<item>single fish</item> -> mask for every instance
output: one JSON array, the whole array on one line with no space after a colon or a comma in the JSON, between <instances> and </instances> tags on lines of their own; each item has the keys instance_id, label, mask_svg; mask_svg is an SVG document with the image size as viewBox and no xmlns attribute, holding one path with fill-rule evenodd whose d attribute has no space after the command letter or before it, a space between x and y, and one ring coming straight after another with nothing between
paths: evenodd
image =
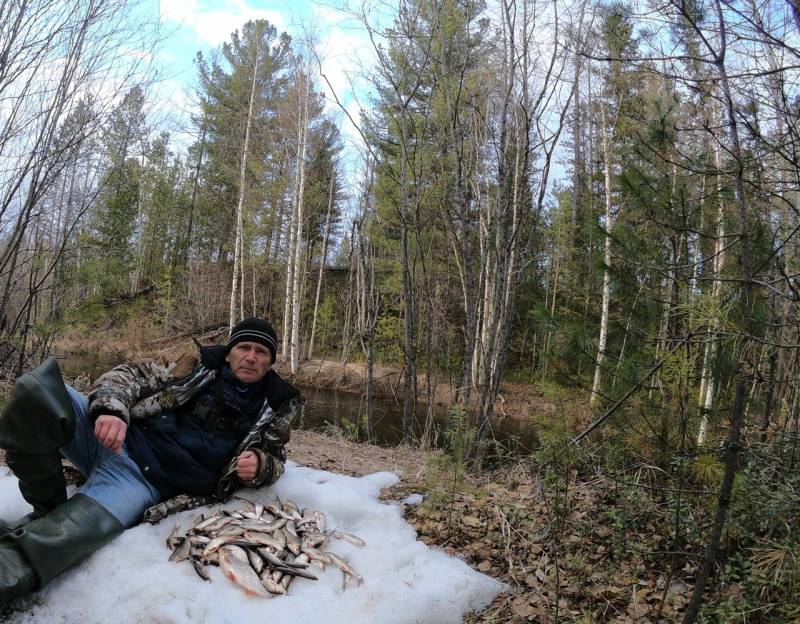
<instances>
[{"instance_id":1,"label":"single fish","mask_svg":"<svg viewBox=\"0 0 800 624\"><path fill-rule=\"evenodd\" d=\"M328 555L328 554L314 548L304 548L302 552L310 560L316 560L321 562L325 564L332 564L332 559Z\"/></svg>"},{"instance_id":2,"label":"single fish","mask_svg":"<svg viewBox=\"0 0 800 624\"><path fill-rule=\"evenodd\" d=\"M268 593L255 571L250 567L249 562L243 562L234 552L231 548L226 547L220 551L219 559L220 567L225 575L243 589L247 596L269 597Z\"/></svg>"},{"instance_id":3,"label":"single fish","mask_svg":"<svg viewBox=\"0 0 800 624\"><path fill-rule=\"evenodd\" d=\"M356 546L363 547L367 544L360 538L350 533L340 531L336 530L331 531L331 535L337 539L347 542Z\"/></svg>"},{"instance_id":4,"label":"single fish","mask_svg":"<svg viewBox=\"0 0 800 624\"><path fill-rule=\"evenodd\" d=\"M206 545L212 541L210 537L203 535L191 535L187 540L193 545Z\"/></svg>"},{"instance_id":5,"label":"single fish","mask_svg":"<svg viewBox=\"0 0 800 624\"><path fill-rule=\"evenodd\" d=\"M216 522L224 516L219 512L212 515L206 519L202 520L191 528L189 532L201 532Z\"/></svg>"},{"instance_id":6,"label":"single fish","mask_svg":"<svg viewBox=\"0 0 800 624\"><path fill-rule=\"evenodd\" d=\"M279 498L277 503L270 503L265 505L265 509L274 516L278 517L282 515L282 510Z\"/></svg>"},{"instance_id":7,"label":"single fish","mask_svg":"<svg viewBox=\"0 0 800 624\"><path fill-rule=\"evenodd\" d=\"M253 545L262 546L266 546L275 549L276 551L280 551L284 549L280 542L267 534L255 532L245 532L243 535L244 540Z\"/></svg>"},{"instance_id":8,"label":"single fish","mask_svg":"<svg viewBox=\"0 0 800 624\"><path fill-rule=\"evenodd\" d=\"M298 576L310 580L318 580L318 577L313 574L304 568L298 568L288 567L282 569L285 575L289 575L293 577Z\"/></svg>"},{"instance_id":9,"label":"single fish","mask_svg":"<svg viewBox=\"0 0 800 624\"><path fill-rule=\"evenodd\" d=\"M272 568L283 571L285 569L290 567L290 565L269 550L265 548L258 548L257 551L264 561L268 563Z\"/></svg>"},{"instance_id":10,"label":"single fish","mask_svg":"<svg viewBox=\"0 0 800 624\"><path fill-rule=\"evenodd\" d=\"M363 578L345 561L339 557L335 553L329 552L326 553L334 564L346 575L348 575L357 580L359 585L363 582ZM346 578L345 583L346 585Z\"/></svg>"},{"instance_id":11,"label":"single fish","mask_svg":"<svg viewBox=\"0 0 800 624\"><path fill-rule=\"evenodd\" d=\"M169 561L175 562L179 562L184 560L190 556L191 550L192 545L188 539L184 539L174 550L170 556Z\"/></svg>"},{"instance_id":12,"label":"single fish","mask_svg":"<svg viewBox=\"0 0 800 624\"><path fill-rule=\"evenodd\" d=\"M254 571L258 574L263 570L265 564L263 559L255 552L251 550L247 550L247 556L250 564Z\"/></svg>"},{"instance_id":13,"label":"single fish","mask_svg":"<svg viewBox=\"0 0 800 624\"><path fill-rule=\"evenodd\" d=\"M325 532L326 523L326 519L324 514L316 510L313 514L319 531L323 533Z\"/></svg>"},{"instance_id":14,"label":"single fish","mask_svg":"<svg viewBox=\"0 0 800 624\"><path fill-rule=\"evenodd\" d=\"M184 538L178 537L178 533L180 529L180 525L177 521L175 525L169 536L166 539L166 543L168 548L173 549L179 545L179 541Z\"/></svg>"},{"instance_id":15,"label":"single fish","mask_svg":"<svg viewBox=\"0 0 800 624\"><path fill-rule=\"evenodd\" d=\"M210 577L204 565L197 558L193 558L192 561L193 566L197 574L205 581L210 581Z\"/></svg>"},{"instance_id":16,"label":"single fish","mask_svg":"<svg viewBox=\"0 0 800 624\"><path fill-rule=\"evenodd\" d=\"M300 520L296 521L296 527L298 531L305 530L308 525L313 525L316 530L316 520L312 517L304 517Z\"/></svg>"},{"instance_id":17,"label":"single fish","mask_svg":"<svg viewBox=\"0 0 800 624\"><path fill-rule=\"evenodd\" d=\"M245 530L242 526L231 524L224 527L215 534L212 534L212 537L235 536L240 536L244 534Z\"/></svg>"},{"instance_id":18,"label":"single fish","mask_svg":"<svg viewBox=\"0 0 800 624\"><path fill-rule=\"evenodd\" d=\"M201 525L193 529L193 533L212 533L217 532L234 521L234 518L223 516L221 516L212 522L207 521L202 523ZM209 520L213 520L212 516Z\"/></svg>"},{"instance_id":19,"label":"single fish","mask_svg":"<svg viewBox=\"0 0 800 624\"><path fill-rule=\"evenodd\" d=\"M307 554L303 553L294 558L293 565L300 566L300 565L305 566L309 565L311 559Z\"/></svg>"},{"instance_id":20,"label":"single fish","mask_svg":"<svg viewBox=\"0 0 800 624\"><path fill-rule=\"evenodd\" d=\"M285 588L280 583L281 576L277 581L273 578L271 571L267 568L262 573L259 578L262 585L266 590L272 594L285 594L286 592Z\"/></svg>"},{"instance_id":21,"label":"single fish","mask_svg":"<svg viewBox=\"0 0 800 624\"><path fill-rule=\"evenodd\" d=\"M256 531L266 533L271 533L281 528L286 523L286 519L281 519L272 523L261 522L253 520L245 520L239 525L249 531Z\"/></svg>"},{"instance_id":22,"label":"single fish","mask_svg":"<svg viewBox=\"0 0 800 624\"><path fill-rule=\"evenodd\" d=\"M237 500L243 501L245 503L248 510L253 511L256 509L256 504L251 500L243 496L238 495L234 495L233 498Z\"/></svg>"},{"instance_id":23,"label":"single fish","mask_svg":"<svg viewBox=\"0 0 800 624\"><path fill-rule=\"evenodd\" d=\"M286 539L286 546L295 556L299 555L302 549L301 547L301 543L298 537L288 532L285 533Z\"/></svg>"},{"instance_id":24,"label":"single fish","mask_svg":"<svg viewBox=\"0 0 800 624\"><path fill-rule=\"evenodd\" d=\"M220 537L217 537L213 539L207 544L201 554L206 557L228 543L236 540L239 536L224 536Z\"/></svg>"},{"instance_id":25,"label":"single fish","mask_svg":"<svg viewBox=\"0 0 800 624\"><path fill-rule=\"evenodd\" d=\"M271 533L274 538L281 544L282 548L286 548L287 540L285 532L282 529L278 529Z\"/></svg>"},{"instance_id":26,"label":"single fish","mask_svg":"<svg viewBox=\"0 0 800 624\"><path fill-rule=\"evenodd\" d=\"M264 559L268 563L277 570L283 570L289 568L305 568L308 564L308 558L304 561L299 562L295 559L282 559L276 555L268 551L264 552L260 548L258 552Z\"/></svg>"},{"instance_id":27,"label":"single fish","mask_svg":"<svg viewBox=\"0 0 800 624\"><path fill-rule=\"evenodd\" d=\"M298 555L291 564L291 568L284 571L294 576L299 576L311 580L318 580L318 577L306 569L310 564L310 560L307 554Z\"/></svg>"},{"instance_id":28,"label":"single fish","mask_svg":"<svg viewBox=\"0 0 800 624\"><path fill-rule=\"evenodd\" d=\"M235 544L227 544L225 547L226 551L244 563L247 563L249 566L249 560L247 552L246 547L241 547Z\"/></svg>"},{"instance_id":29,"label":"single fish","mask_svg":"<svg viewBox=\"0 0 800 624\"><path fill-rule=\"evenodd\" d=\"M301 544L301 548L311 547L315 547L319 546L324 545L328 538L328 536L324 534L320 533L308 533L304 535Z\"/></svg>"}]
</instances>

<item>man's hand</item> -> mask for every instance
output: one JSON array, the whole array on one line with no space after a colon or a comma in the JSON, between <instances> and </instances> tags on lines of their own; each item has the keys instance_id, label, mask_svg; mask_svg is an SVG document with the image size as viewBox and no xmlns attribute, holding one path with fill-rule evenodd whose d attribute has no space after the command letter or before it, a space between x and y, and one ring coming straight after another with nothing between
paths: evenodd
<instances>
[{"instance_id":1,"label":"man's hand","mask_svg":"<svg viewBox=\"0 0 800 624\"><path fill-rule=\"evenodd\" d=\"M94 433L99 442L105 447L110 449L121 455L123 442L124 442L128 426L121 418L111 415L101 415L96 419Z\"/></svg>"},{"instance_id":2,"label":"man's hand","mask_svg":"<svg viewBox=\"0 0 800 624\"><path fill-rule=\"evenodd\" d=\"M237 476L242 481L251 481L256 477L259 471L259 457L252 451L245 451L238 456L236 467Z\"/></svg>"}]
</instances>

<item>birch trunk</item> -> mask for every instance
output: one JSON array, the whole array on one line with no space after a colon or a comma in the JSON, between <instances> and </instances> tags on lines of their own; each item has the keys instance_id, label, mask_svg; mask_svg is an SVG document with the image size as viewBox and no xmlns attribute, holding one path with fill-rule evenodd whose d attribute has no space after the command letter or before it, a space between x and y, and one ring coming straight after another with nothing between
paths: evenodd
<instances>
[{"instance_id":1,"label":"birch trunk","mask_svg":"<svg viewBox=\"0 0 800 624\"><path fill-rule=\"evenodd\" d=\"M300 152L303 138L301 103L298 98L298 129L294 188L292 206L287 243L287 259L285 293L282 352L286 356L290 356L290 334L291 330L294 275L296 270L295 263L295 250L297 243L297 200L299 196L300 170Z\"/></svg>"},{"instance_id":2,"label":"birch trunk","mask_svg":"<svg viewBox=\"0 0 800 624\"><path fill-rule=\"evenodd\" d=\"M312 317L312 326L309 339L308 352L308 358L311 359L313 355L316 325L320 299L322 282L327 258L327 253L328 239L330 232L331 218L335 186L335 178L334 171L332 171L329 192L328 204L322 246L321 257L316 290L314 307Z\"/></svg>"},{"instance_id":3,"label":"birch trunk","mask_svg":"<svg viewBox=\"0 0 800 624\"><path fill-rule=\"evenodd\" d=\"M295 243L295 231L296 205L293 201L290 222L290 229L287 241L287 259L285 283L285 297L283 326L284 328L282 340L282 353L285 357L289 355L289 347L291 328L291 313L292 291L294 268L294 256L293 251Z\"/></svg>"},{"instance_id":4,"label":"birch trunk","mask_svg":"<svg viewBox=\"0 0 800 624\"><path fill-rule=\"evenodd\" d=\"M243 213L245 190L245 182L249 139L255 95L259 56L259 38L256 38L256 46L247 119L246 124L239 179L239 190L236 214L236 230L233 275L229 310L229 329L232 330L237 321L236 316L237 293L239 296L239 303L240 315L243 305L240 287L243 239Z\"/></svg>"},{"instance_id":5,"label":"birch trunk","mask_svg":"<svg viewBox=\"0 0 800 624\"><path fill-rule=\"evenodd\" d=\"M602 368L604 363L607 340L610 294L611 239L611 235L613 227L612 210L611 169L612 165L610 140L606 116L605 106L601 104L602 115L603 119L602 142L604 166L605 200L605 232L604 267L601 312L600 330L593 383L590 401L590 410L596 407L602 380Z\"/></svg>"},{"instance_id":6,"label":"birch trunk","mask_svg":"<svg viewBox=\"0 0 800 624\"><path fill-rule=\"evenodd\" d=\"M716 333L718 329L719 322L715 316L709 329L704 353L700 395L699 400L702 414L697 437L698 446L704 445L707 434L709 414L713 408L715 392L715 381L711 372L712 367L716 358ZM714 155L715 167L717 171L717 191L718 201L717 222L713 265L713 273L712 296L714 302L719 301L721 290L721 273L724 263L725 234L724 213L724 204L722 198L721 160L720 147L716 145Z\"/></svg>"},{"instance_id":7,"label":"birch trunk","mask_svg":"<svg viewBox=\"0 0 800 624\"><path fill-rule=\"evenodd\" d=\"M300 328L299 324L301 303L300 292L300 281L302 261L303 223L305 176L306 167L305 163L307 148L307 132L309 116L310 76L307 72L304 78L303 109L301 120L301 141L299 149L300 154L298 159L299 175L295 226L296 226L294 257L294 269L292 277L292 328L291 351L291 373L297 373L300 355Z\"/></svg>"}]
</instances>

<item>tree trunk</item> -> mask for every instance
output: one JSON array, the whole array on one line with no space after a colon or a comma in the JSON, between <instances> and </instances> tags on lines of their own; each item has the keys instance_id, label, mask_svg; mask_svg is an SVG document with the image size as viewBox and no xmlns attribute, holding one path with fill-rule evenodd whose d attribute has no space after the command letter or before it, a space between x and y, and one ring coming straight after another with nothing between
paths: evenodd
<instances>
[{"instance_id":1,"label":"tree trunk","mask_svg":"<svg viewBox=\"0 0 800 624\"><path fill-rule=\"evenodd\" d=\"M605 221L604 266L601 310L600 331L597 354L595 360L595 369L589 409L594 409L597 404L597 400L599 396L607 341L610 297L611 237L613 226L611 176L612 161L611 148L611 137L609 137L608 124L605 107L601 102L601 107L603 120L602 137L604 168L605 196Z\"/></svg>"},{"instance_id":2,"label":"tree trunk","mask_svg":"<svg viewBox=\"0 0 800 624\"><path fill-rule=\"evenodd\" d=\"M692 596L683 620L683 624L692 624L698 615L709 576L716 561L721 537L727 518L735 476L737 472L740 447L740 435L744 422L744 406L747 390L747 364L745 356L747 341L756 328L753 316L753 287L750 261L750 240L748 207L744 193L744 168L738 130L738 122L725 64L727 34L720 0L715 0L714 4L719 27L720 49L715 58L730 134L730 152L734 162L734 179L735 199L738 211L739 243L740 247L739 262L741 283L739 304L746 331L738 348L737 377L734 401L731 412L731 421L724 449L724 473L717 500L717 507L702 563L698 570Z\"/></svg>"},{"instance_id":3,"label":"tree trunk","mask_svg":"<svg viewBox=\"0 0 800 624\"><path fill-rule=\"evenodd\" d=\"M715 392L715 382L712 372L712 368L716 359L718 320L714 318L708 331L703 360L703 369L701 377L700 404L702 414L697 439L697 445L701 446L705 443L709 422L709 415L713 407ZM717 171L717 184L718 206L713 268L714 278L712 286L712 296L714 301L718 301L721 293L721 274L724 263L725 236L724 211L724 203L722 198L721 157L718 144L715 148L715 167Z\"/></svg>"},{"instance_id":4,"label":"tree trunk","mask_svg":"<svg viewBox=\"0 0 800 624\"><path fill-rule=\"evenodd\" d=\"M305 180L307 143L307 133L309 117L310 81L310 75L307 71L304 77L304 92L302 96L303 106L302 115L298 121L301 125L299 153L298 160L299 174L296 216L296 227L294 257L294 269L292 277L292 327L291 350L291 373L297 373L299 367L300 351L300 332L301 292L300 281L302 262L303 225Z\"/></svg>"},{"instance_id":5,"label":"tree trunk","mask_svg":"<svg viewBox=\"0 0 800 624\"><path fill-rule=\"evenodd\" d=\"M313 352L318 311L325 265L327 260L327 253L328 239L330 234L331 216L335 192L335 168L331 174L327 212L322 244L321 257L315 296L315 300L312 318L312 326L309 339L308 354L310 360L313 356Z\"/></svg>"},{"instance_id":6,"label":"tree trunk","mask_svg":"<svg viewBox=\"0 0 800 624\"><path fill-rule=\"evenodd\" d=\"M242 294L240 283L242 270L243 228L243 218L246 170L249 141L258 70L259 52L259 45L260 37L257 37L249 103L241 161L239 180L239 189L236 213L236 226L234 264L229 311L229 329L232 330L237 321L237 296L238 294L240 315L243 307Z\"/></svg>"}]
</instances>

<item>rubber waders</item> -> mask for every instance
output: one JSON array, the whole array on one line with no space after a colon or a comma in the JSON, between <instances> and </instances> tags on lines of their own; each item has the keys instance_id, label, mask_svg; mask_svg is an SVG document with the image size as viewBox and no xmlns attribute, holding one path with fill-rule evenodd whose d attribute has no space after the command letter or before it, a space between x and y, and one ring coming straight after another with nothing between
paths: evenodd
<instances>
[{"instance_id":1,"label":"rubber waders","mask_svg":"<svg viewBox=\"0 0 800 624\"><path fill-rule=\"evenodd\" d=\"M14 599L44 586L59 574L76 564L123 532L123 526L108 510L87 496L77 494L44 517L34 520L0 538L0 605L4 605Z\"/></svg>"},{"instance_id":2,"label":"rubber waders","mask_svg":"<svg viewBox=\"0 0 800 624\"><path fill-rule=\"evenodd\" d=\"M70 397L66 389L56 360L50 358L37 368L19 377L16 382L11 396L0 417L0 448L5 449L7 463L19 480L19 487L23 497L35 508L31 517L41 517L66 501L66 488L59 450L74 435L75 417Z\"/></svg>"}]
</instances>

